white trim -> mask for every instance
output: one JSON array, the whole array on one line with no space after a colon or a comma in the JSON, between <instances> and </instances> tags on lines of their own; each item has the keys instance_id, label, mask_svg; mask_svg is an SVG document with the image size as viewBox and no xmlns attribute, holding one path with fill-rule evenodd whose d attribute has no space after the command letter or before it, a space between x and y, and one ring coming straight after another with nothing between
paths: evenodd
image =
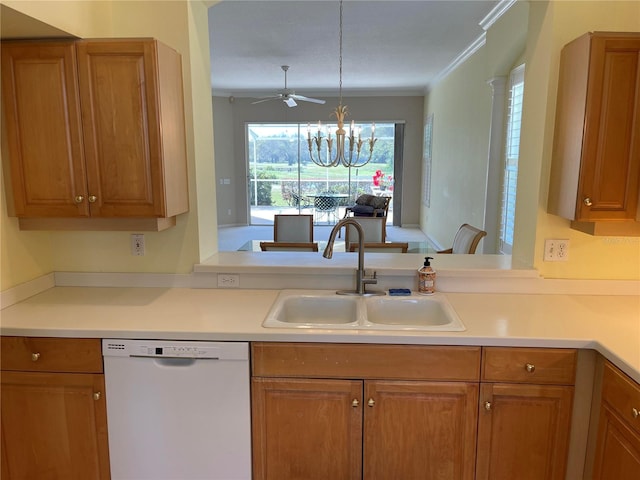
<instances>
[{"instance_id":1,"label":"white trim","mask_svg":"<svg viewBox=\"0 0 640 480\"><path fill-rule=\"evenodd\" d=\"M76 272L55 272L55 286L89 287L154 287L177 288L190 288L192 280L191 274L170 274L148 273L98 273Z\"/></svg>"},{"instance_id":2,"label":"white trim","mask_svg":"<svg viewBox=\"0 0 640 480\"><path fill-rule=\"evenodd\" d=\"M483 32L479 37L464 50L444 69L429 83L434 84L437 83L448 75L469 58L477 51L486 44L486 32Z\"/></svg>"},{"instance_id":3,"label":"white trim","mask_svg":"<svg viewBox=\"0 0 640 480\"><path fill-rule=\"evenodd\" d=\"M489 29L509 8L515 4L516 0L502 0L478 23L485 31Z\"/></svg>"},{"instance_id":4,"label":"white trim","mask_svg":"<svg viewBox=\"0 0 640 480\"><path fill-rule=\"evenodd\" d=\"M12 305L20 302L30 297L55 286L55 273L50 273L10 288L4 291L0 292L0 309L3 309Z\"/></svg>"}]
</instances>

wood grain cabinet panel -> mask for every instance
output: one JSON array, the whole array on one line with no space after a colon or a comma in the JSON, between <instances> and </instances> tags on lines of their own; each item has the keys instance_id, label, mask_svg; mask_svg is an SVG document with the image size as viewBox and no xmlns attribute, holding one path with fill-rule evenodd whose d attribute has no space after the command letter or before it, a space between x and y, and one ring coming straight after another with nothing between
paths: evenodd
<instances>
[{"instance_id":1,"label":"wood grain cabinet panel","mask_svg":"<svg viewBox=\"0 0 640 480\"><path fill-rule=\"evenodd\" d=\"M74 339L50 339L2 337L2 360L0 408L1 425L0 438L2 444L1 469L3 479L68 479L72 480L101 479L107 480L110 476L104 374L92 372L98 370L91 360L101 356L99 339L88 343ZM24 363L24 357L33 364L22 370L16 370ZM33 360L31 347L36 347L41 356ZM78 347L79 362L73 361L73 350ZM90 373L67 373L67 371L78 372L84 368ZM48 371L60 367L62 372Z\"/></svg>"},{"instance_id":2,"label":"wood grain cabinet panel","mask_svg":"<svg viewBox=\"0 0 640 480\"><path fill-rule=\"evenodd\" d=\"M634 480L640 477L640 386L611 364L606 361L603 375L601 403L594 465L593 479L602 480L612 479L621 480Z\"/></svg>"},{"instance_id":3,"label":"wood grain cabinet panel","mask_svg":"<svg viewBox=\"0 0 640 480\"><path fill-rule=\"evenodd\" d=\"M571 226L588 233L608 235L619 234L640 235L640 215L638 211L638 198L640 179L640 64L640 33L595 32L588 33L569 43L562 50L560 68L552 166L548 206L549 212L574 221Z\"/></svg>"},{"instance_id":4,"label":"wood grain cabinet panel","mask_svg":"<svg viewBox=\"0 0 640 480\"><path fill-rule=\"evenodd\" d=\"M504 347L483 347L479 410L476 474L476 480L514 479L523 480L560 480L565 478L569 445L577 358L577 351L573 349L524 348Z\"/></svg>"},{"instance_id":5,"label":"wood grain cabinet panel","mask_svg":"<svg viewBox=\"0 0 640 480\"><path fill-rule=\"evenodd\" d=\"M33 218L63 217L99 219L168 218L188 211L187 171L181 59L178 53L154 39L107 39L63 42L2 42L2 82L13 196L13 213L22 219L27 228L34 223Z\"/></svg>"},{"instance_id":6,"label":"wood grain cabinet panel","mask_svg":"<svg viewBox=\"0 0 640 480\"><path fill-rule=\"evenodd\" d=\"M470 480L474 478L480 349L461 347L457 358L458 347L408 347L381 345L271 344L259 342L252 345L253 384L252 403L254 479L363 479L416 478L425 479ZM461 375L472 381L439 381L442 376ZM469 365L461 369L460 357L468 360ZM421 380L405 380L405 376L425 378ZM427 365L415 365L419 359ZM293 378L285 378L288 370ZM306 372L311 378L301 378Z\"/></svg>"}]
</instances>

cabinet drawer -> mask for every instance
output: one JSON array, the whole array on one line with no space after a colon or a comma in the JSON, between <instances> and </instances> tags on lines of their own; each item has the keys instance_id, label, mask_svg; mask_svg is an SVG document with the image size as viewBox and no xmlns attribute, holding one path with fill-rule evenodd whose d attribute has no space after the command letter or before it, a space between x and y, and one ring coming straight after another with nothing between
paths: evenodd
<instances>
[{"instance_id":1,"label":"cabinet drawer","mask_svg":"<svg viewBox=\"0 0 640 480\"><path fill-rule=\"evenodd\" d=\"M254 376L263 376L321 378L404 379L479 381L481 347L416 346L396 345L340 344L308 343L270 343L258 342L252 344L252 372Z\"/></svg>"},{"instance_id":2,"label":"cabinet drawer","mask_svg":"<svg viewBox=\"0 0 640 480\"><path fill-rule=\"evenodd\" d=\"M640 433L640 386L629 378L617 368L606 361L603 374L602 399L609 404L614 411L619 414L622 418L631 428Z\"/></svg>"},{"instance_id":3,"label":"cabinet drawer","mask_svg":"<svg viewBox=\"0 0 640 480\"><path fill-rule=\"evenodd\" d=\"M103 373L103 368L100 339L58 338L9 337L2 336L0 340L0 360L2 370L49 372L68 372Z\"/></svg>"},{"instance_id":4,"label":"cabinet drawer","mask_svg":"<svg viewBox=\"0 0 640 480\"><path fill-rule=\"evenodd\" d=\"M482 364L482 381L489 382L508 382L571 385L575 383L575 377L577 353L576 349L519 348L502 347L484 347L483 351Z\"/></svg>"}]
</instances>

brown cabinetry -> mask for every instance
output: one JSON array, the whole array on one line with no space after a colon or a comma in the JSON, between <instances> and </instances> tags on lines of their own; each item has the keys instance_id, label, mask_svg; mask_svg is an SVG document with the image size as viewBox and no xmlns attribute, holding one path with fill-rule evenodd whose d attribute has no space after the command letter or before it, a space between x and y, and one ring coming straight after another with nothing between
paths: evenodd
<instances>
[{"instance_id":1,"label":"brown cabinetry","mask_svg":"<svg viewBox=\"0 0 640 480\"><path fill-rule=\"evenodd\" d=\"M570 349L551 349L484 347L483 351L478 428L476 479L560 480L565 478L576 368L577 351Z\"/></svg>"},{"instance_id":2,"label":"brown cabinetry","mask_svg":"<svg viewBox=\"0 0 640 480\"><path fill-rule=\"evenodd\" d=\"M640 33L595 32L586 34L566 45L561 54L555 129L548 207L550 213L572 220L572 227L596 235L640 235L640 214L638 210L638 199L640 179Z\"/></svg>"},{"instance_id":3,"label":"brown cabinetry","mask_svg":"<svg viewBox=\"0 0 640 480\"><path fill-rule=\"evenodd\" d=\"M439 347L375 345L253 343L252 348L253 359L252 400L254 478L283 480L293 478L318 479L335 478L350 479L423 478L474 479L480 347Z\"/></svg>"},{"instance_id":4,"label":"brown cabinetry","mask_svg":"<svg viewBox=\"0 0 640 480\"><path fill-rule=\"evenodd\" d=\"M0 337L0 347L2 372L1 381L2 394L0 400L2 454L1 459L2 479L58 478L71 479L109 479L109 467L106 409L100 339L79 339Z\"/></svg>"},{"instance_id":5,"label":"brown cabinetry","mask_svg":"<svg viewBox=\"0 0 640 480\"><path fill-rule=\"evenodd\" d=\"M132 228L134 218L143 229L161 229L175 224L175 215L188 211L187 172L181 61L179 53L152 39L115 39L41 42L2 42L2 88L10 169L13 215L20 217L21 228L38 228L36 218L66 218L65 223L40 222L50 228L88 228L103 225L116 230L119 224L113 219L123 219L122 228Z\"/></svg>"},{"instance_id":6,"label":"brown cabinetry","mask_svg":"<svg viewBox=\"0 0 640 480\"><path fill-rule=\"evenodd\" d=\"M593 479L604 480L610 479L623 480L634 480L640 477L640 385L634 382L607 361L604 367L601 402L594 464Z\"/></svg>"}]
</instances>

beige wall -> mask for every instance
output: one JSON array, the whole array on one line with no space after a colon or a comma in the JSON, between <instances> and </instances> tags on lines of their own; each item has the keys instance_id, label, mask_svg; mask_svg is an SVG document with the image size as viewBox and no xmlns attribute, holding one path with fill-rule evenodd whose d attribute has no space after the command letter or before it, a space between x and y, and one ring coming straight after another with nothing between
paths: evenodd
<instances>
[{"instance_id":1,"label":"beige wall","mask_svg":"<svg viewBox=\"0 0 640 480\"><path fill-rule=\"evenodd\" d=\"M217 250L217 241L215 208L199 210L198 205L215 205L215 195L211 104L200 99L210 98L207 14L205 3L198 1L113 1L71 2L65 1L29 2L2 0L4 5L77 36L85 38L114 37L155 37L181 53L183 62L190 199L190 212L178 217L177 227L161 232L146 232L146 254L143 258L130 256L130 232L22 232L18 230L16 218L7 217L6 208L2 208L2 234L1 239L2 263L1 290L6 289L52 271L188 273L194 265ZM199 228L199 215L206 219ZM4 185L1 194L4 202Z\"/></svg>"},{"instance_id":2,"label":"beige wall","mask_svg":"<svg viewBox=\"0 0 640 480\"><path fill-rule=\"evenodd\" d=\"M518 189L518 198L516 224L516 244L519 248L513 254L519 257L532 257L534 265L545 278L640 279L640 238L626 237L595 237L578 232L569 228L569 221L546 213L552 145L560 51L565 44L588 31L640 31L640 2L616 1L552 1L547 5L543 2L532 2L531 9L525 85L525 96L521 158L522 169ZM568 262L542 262L545 238L565 238L570 240L569 257Z\"/></svg>"},{"instance_id":3,"label":"beige wall","mask_svg":"<svg viewBox=\"0 0 640 480\"><path fill-rule=\"evenodd\" d=\"M515 67L525 48L528 5L524 3L515 5L488 30L485 44L459 67L444 78L426 96L426 115L433 114L432 170L430 207L422 206L420 226L436 245L443 248L450 247L455 233L463 222L484 228L487 198L487 175L489 152L489 141L492 113L492 89L487 82L494 77L508 75L510 70ZM495 253L494 245L487 245L484 252Z\"/></svg>"},{"instance_id":4,"label":"beige wall","mask_svg":"<svg viewBox=\"0 0 640 480\"><path fill-rule=\"evenodd\" d=\"M239 224L247 224L247 210L246 179L247 175L244 131L246 122L298 122L315 124L319 119L324 123L330 120L332 112L338 104L338 98L323 97L327 102L323 105L304 103L295 108L287 108L280 102L268 102L252 105L253 98L237 98L230 104L228 97L214 97L213 102L215 138L216 142L216 170L218 178L230 178L231 185L217 185L219 192L217 199L220 225ZM404 166L402 181L402 216L401 221L403 225L417 225L419 221L419 204L416 200L420 187L421 155L423 111L423 97L343 97L343 103L348 106L353 119L364 122L388 122L405 121ZM232 214L228 216L228 209L232 209Z\"/></svg>"}]
</instances>

